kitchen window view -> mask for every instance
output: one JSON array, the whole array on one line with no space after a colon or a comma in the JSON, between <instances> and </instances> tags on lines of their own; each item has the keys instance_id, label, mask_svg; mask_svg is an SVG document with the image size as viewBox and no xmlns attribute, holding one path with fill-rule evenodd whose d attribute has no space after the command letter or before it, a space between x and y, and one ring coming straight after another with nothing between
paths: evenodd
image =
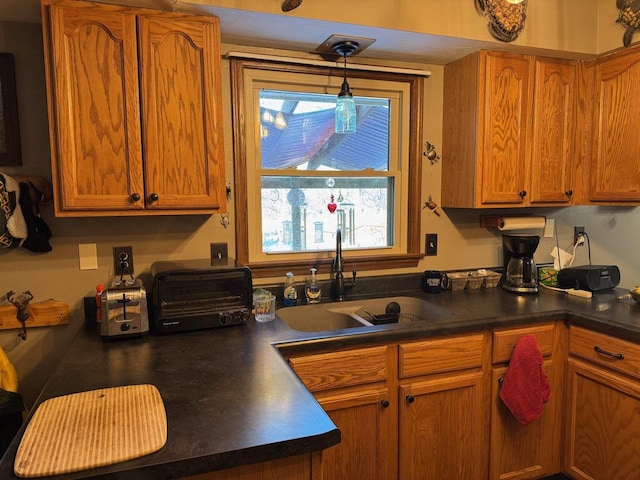
<instances>
[{"instance_id":1,"label":"kitchen window view","mask_svg":"<svg viewBox=\"0 0 640 480\"><path fill-rule=\"evenodd\" d=\"M333 249L335 245L335 231L340 228L343 238L344 248L378 248L392 246L394 242L393 222L395 177L399 172L389 168L389 135L390 99L355 97L357 108L357 128L355 133L339 134L334 132L335 95L266 90L260 90L260 113L259 120L261 163L261 202L262 252L298 252ZM297 175L289 174L294 169Z\"/></svg>"},{"instance_id":2,"label":"kitchen window view","mask_svg":"<svg viewBox=\"0 0 640 480\"><path fill-rule=\"evenodd\" d=\"M357 250L357 255L375 257L408 252L408 236L411 168L409 139L413 126L409 119L414 106L411 101L415 79L408 75L375 73L375 81L359 78L355 72L349 78L357 109L356 133L335 133L335 106L342 79L339 75L331 76L332 69L269 64L262 69L259 64L235 60L234 75L242 80L233 82L237 103L244 111L234 110L234 123L246 119L244 135L245 167L235 172L246 181L247 256L249 262L286 261L285 257L293 259L315 258L319 252L330 252L336 249L336 230L341 229L343 250Z\"/></svg>"}]
</instances>

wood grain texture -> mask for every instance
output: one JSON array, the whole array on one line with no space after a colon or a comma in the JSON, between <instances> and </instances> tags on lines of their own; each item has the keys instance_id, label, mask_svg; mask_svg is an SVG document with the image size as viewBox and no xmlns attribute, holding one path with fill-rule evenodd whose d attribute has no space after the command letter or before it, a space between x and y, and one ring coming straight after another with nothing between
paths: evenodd
<instances>
[{"instance_id":1,"label":"wood grain texture","mask_svg":"<svg viewBox=\"0 0 640 480\"><path fill-rule=\"evenodd\" d=\"M530 334L535 335L541 354L545 357L550 356L553 350L554 332L554 324L540 325L515 329L501 330L493 332L492 352L492 364L506 362L510 360L518 340L525 335Z\"/></svg>"},{"instance_id":2,"label":"wood grain texture","mask_svg":"<svg viewBox=\"0 0 640 480\"><path fill-rule=\"evenodd\" d=\"M317 399L341 432L341 442L337 445L312 455L312 476L313 480L362 479L385 480L397 477L398 459L398 431L397 427L398 405L395 400L397 380L397 349L393 346L377 346L291 358L289 362L308 388L313 391Z\"/></svg>"},{"instance_id":3,"label":"wood grain texture","mask_svg":"<svg viewBox=\"0 0 640 480\"><path fill-rule=\"evenodd\" d=\"M527 480L558 472L560 468L561 416L564 403L563 389L564 375L563 369L565 354L562 347L566 341L565 329L561 322L551 324L497 331L493 335L493 362L498 364L492 368L491 389L491 399L490 480ZM544 406L543 415L525 427L521 426L499 396L500 388L499 380L504 377L508 369L506 363L511 357L516 340L527 334L535 335L544 358L543 370L549 379L551 387L551 398Z\"/></svg>"},{"instance_id":4,"label":"wood grain texture","mask_svg":"<svg viewBox=\"0 0 640 480\"><path fill-rule=\"evenodd\" d=\"M223 145L219 37L219 20L215 17L197 17L164 14L160 15L139 15L138 20L140 40L141 83L143 98L143 121L145 161L145 182L147 197L147 208L197 208L226 209ZM149 201L152 193L158 194L158 201Z\"/></svg>"},{"instance_id":5,"label":"wood grain texture","mask_svg":"<svg viewBox=\"0 0 640 480\"><path fill-rule=\"evenodd\" d=\"M305 454L296 456L254 464L241 466L214 472L185 477L181 480L275 480L311 480L311 454Z\"/></svg>"},{"instance_id":6,"label":"wood grain texture","mask_svg":"<svg viewBox=\"0 0 640 480\"><path fill-rule=\"evenodd\" d=\"M491 449L490 480L512 479L517 480L532 479L557 472L559 467L559 440L559 435L555 435L561 404L559 394L556 398L557 391L553 388L553 397L545 404L542 416L525 427L521 425L505 405L499 396L499 380L505 376L508 367L493 368L492 377ZM545 373L554 386L558 384L555 380L555 363L551 360L546 360L543 367Z\"/></svg>"},{"instance_id":7,"label":"wood grain texture","mask_svg":"<svg viewBox=\"0 0 640 480\"><path fill-rule=\"evenodd\" d=\"M120 462L152 453L163 447L167 439L167 421L163 402L156 387L152 385L129 385L84 392L52 398L40 404L28 425L17 452L14 469L17 477L30 478L74 472Z\"/></svg>"},{"instance_id":8,"label":"wood grain texture","mask_svg":"<svg viewBox=\"0 0 640 480\"><path fill-rule=\"evenodd\" d=\"M486 208L552 205L567 205L571 203L574 186L573 170L574 166L576 63L569 61L495 52L481 51L445 66L443 142L442 197L443 206L467 208Z\"/></svg>"},{"instance_id":9,"label":"wood grain texture","mask_svg":"<svg viewBox=\"0 0 640 480\"><path fill-rule=\"evenodd\" d=\"M482 147L479 121L477 117L477 107L480 101L481 89L479 84L480 66L480 53L475 53L446 66L444 72L443 111L442 184L442 207L468 207L476 205L480 200L476 196L477 156Z\"/></svg>"},{"instance_id":10,"label":"wood grain texture","mask_svg":"<svg viewBox=\"0 0 640 480\"><path fill-rule=\"evenodd\" d=\"M571 326L569 336L569 352L573 355L581 357L600 365L611 369L634 377L640 379L640 345L639 345L600 333L590 331L579 327ZM613 354L621 354L625 358L616 358L596 351L596 347Z\"/></svg>"},{"instance_id":11,"label":"wood grain texture","mask_svg":"<svg viewBox=\"0 0 640 480\"><path fill-rule=\"evenodd\" d=\"M565 463L564 470L570 474L572 478L582 480L637 480L640 469L640 414L640 384L610 372L595 365L570 358L568 362L566 417Z\"/></svg>"},{"instance_id":12,"label":"wood grain texture","mask_svg":"<svg viewBox=\"0 0 640 480\"><path fill-rule=\"evenodd\" d=\"M27 328L59 325L68 324L70 320L70 311L68 303L51 300L46 300L39 302L32 302L27 307L27 311L30 315L26 322ZM0 330L9 329L21 329L22 325L17 319L17 308L13 306L0 306Z\"/></svg>"},{"instance_id":13,"label":"wood grain texture","mask_svg":"<svg viewBox=\"0 0 640 480\"><path fill-rule=\"evenodd\" d=\"M335 352L290 358L289 363L310 391L315 392L381 381L385 381L387 377L387 347L383 346Z\"/></svg>"},{"instance_id":14,"label":"wood grain texture","mask_svg":"<svg viewBox=\"0 0 640 480\"><path fill-rule=\"evenodd\" d=\"M433 374L482 367L483 361L483 350L484 334L478 334L458 337L452 337L400 344L399 351L400 378L407 378L422 375Z\"/></svg>"},{"instance_id":15,"label":"wood grain texture","mask_svg":"<svg viewBox=\"0 0 640 480\"><path fill-rule=\"evenodd\" d=\"M575 186L574 177L575 153L574 148L576 118L576 62L564 60L544 58L535 58L535 69L534 102L532 116L533 127L531 149L531 192L530 203L552 202L557 203L570 203Z\"/></svg>"},{"instance_id":16,"label":"wood grain texture","mask_svg":"<svg viewBox=\"0 0 640 480\"><path fill-rule=\"evenodd\" d=\"M640 83L636 80L640 74L640 48L632 48L603 57L596 62L595 71L595 102L596 128L593 151L593 162L591 168L591 190L590 199L596 201L640 201L640 134L640 116L636 107L635 99L640 98Z\"/></svg>"},{"instance_id":17,"label":"wood grain texture","mask_svg":"<svg viewBox=\"0 0 640 480\"><path fill-rule=\"evenodd\" d=\"M220 34L218 17L204 17L122 7L78 1L47 0L43 9L49 113L51 129L53 180L56 197L56 216L94 216L213 213L226 210L220 64Z\"/></svg>"},{"instance_id":18,"label":"wood grain texture","mask_svg":"<svg viewBox=\"0 0 640 480\"><path fill-rule=\"evenodd\" d=\"M418 381L401 385L399 394L400 410L400 455L399 478L430 480L450 480L486 478L487 467L488 439L484 424L484 416L477 413L484 411L483 392L483 372L476 372ZM407 400L407 396L412 396L413 402Z\"/></svg>"},{"instance_id":19,"label":"wood grain texture","mask_svg":"<svg viewBox=\"0 0 640 480\"><path fill-rule=\"evenodd\" d=\"M57 167L52 174L59 177L55 183L59 192L55 210L143 209L143 202L131 202L130 195L135 192L143 194L142 169L142 157L138 92L138 72L135 15L100 8L88 9L65 4L50 6L53 64L53 81L57 135Z\"/></svg>"},{"instance_id":20,"label":"wood grain texture","mask_svg":"<svg viewBox=\"0 0 640 480\"><path fill-rule=\"evenodd\" d=\"M531 100L532 58L527 56L500 54L491 53L485 56L486 67L485 76L485 96L484 103L481 107L484 111L484 142L481 159L482 183L481 181L482 204L522 204L524 200L519 193L527 190L528 172L530 163L529 132L529 120Z\"/></svg>"}]
</instances>

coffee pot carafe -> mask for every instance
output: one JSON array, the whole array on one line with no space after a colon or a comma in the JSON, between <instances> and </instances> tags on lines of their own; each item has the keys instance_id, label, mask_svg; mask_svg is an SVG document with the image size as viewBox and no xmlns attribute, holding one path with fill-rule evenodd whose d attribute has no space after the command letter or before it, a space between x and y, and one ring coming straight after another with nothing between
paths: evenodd
<instances>
[{"instance_id":1,"label":"coffee pot carafe","mask_svg":"<svg viewBox=\"0 0 640 480\"><path fill-rule=\"evenodd\" d=\"M538 293L539 287L537 269L533 256L536 249L539 243L540 237L532 235L502 235L503 243L504 269L502 284L502 288L507 291L522 294L533 294Z\"/></svg>"}]
</instances>

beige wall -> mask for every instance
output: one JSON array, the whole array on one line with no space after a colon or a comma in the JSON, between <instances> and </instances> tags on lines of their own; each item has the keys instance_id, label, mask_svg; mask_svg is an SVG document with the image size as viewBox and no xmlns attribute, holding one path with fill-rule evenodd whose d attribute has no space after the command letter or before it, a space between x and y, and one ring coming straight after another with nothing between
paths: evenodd
<instances>
[{"instance_id":1,"label":"beige wall","mask_svg":"<svg viewBox=\"0 0 640 480\"><path fill-rule=\"evenodd\" d=\"M72 310L72 325L30 330L27 342L19 341L14 330L0 332L0 342L18 369L22 384L21 391L28 402L32 402L59 357L83 322L82 297L92 295L96 284L106 282L112 274L112 246L131 245L134 251L136 274L148 275L149 266L156 260L208 257L210 242L228 242L232 256L235 251L234 223L243 219L235 218L232 201L230 207L231 226L227 229L220 225L220 215L138 218L76 219L54 219L51 207L44 207L43 215L53 231L53 252L45 254L35 254L23 249L9 250L0 249L0 298L9 289L19 291L31 289L36 301L52 298L70 303ZM0 51L14 52L16 63L24 166L1 170L9 174L35 174L50 177L41 34L39 25L0 22ZM569 248L574 225L585 225L591 239L594 263L618 264L622 271L622 285L628 287L640 282L640 257L633 253L634 241L640 234L640 212L632 208L571 207L563 209L546 209L535 211L557 220L561 248ZM422 233L437 233L440 239L438 256L423 259L417 268L390 272L361 272L366 275L421 271L425 269L465 269L499 266L501 261L500 236L497 231L479 227L479 212L471 210L447 210L439 217L428 210L422 210ZM442 106L443 66L427 65L433 74L426 84L424 140L435 144L439 152L442 142ZM423 200L440 198L441 163L431 165L426 161L423 170ZM79 271L78 248L79 243L97 243L99 270ZM458 25L454 11L431 15L424 11L422 15L407 15L422 20L415 25L437 24L446 21L453 29ZM225 124L226 160L228 176L232 181L233 164L231 123ZM225 119L231 116L228 61L223 62ZM536 30L535 3L575 4L574 0L537 0L529 2L532 10L527 29ZM536 258L539 263L549 261L554 239L543 239ZM616 25L611 39L598 38L598 45L620 46L623 30ZM486 24L467 13L462 21L475 24L471 30L486 36ZM539 22L554 27L559 24L568 29L574 28L566 18L556 15L553 22ZM329 16L330 10L323 7L324 2L305 2L316 6L319 12ZM582 248L576 264L587 264L586 249ZM565 39L566 33L549 28L549 35ZM367 21L373 21L375 9L367 7ZM401 3L378 0L384 8ZM279 277L255 283L280 281ZM257 2L229 2L240 5ZM603 18L592 25L607 23ZM263 3L279 6L279 1ZM541 34L525 31L537 38ZM329 0L327 4L336 6L337 2ZM591 22L591 14L582 19ZM571 21L582 18L579 13ZM580 13L587 8L576 8Z\"/></svg>"}]
</instances>

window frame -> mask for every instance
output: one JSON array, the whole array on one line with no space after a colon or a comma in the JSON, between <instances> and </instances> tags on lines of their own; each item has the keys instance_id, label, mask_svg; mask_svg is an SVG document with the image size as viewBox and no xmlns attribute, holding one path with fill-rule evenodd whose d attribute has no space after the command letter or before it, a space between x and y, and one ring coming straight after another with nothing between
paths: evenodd
<instances>
[{"instance_id":1,"label":"window frame","mask_svg":"<svg viewBox=\"0 0 640 480\"><path fill-rule=\"evenodd\" d=\"M247 133L247 121L254 121L246 117L244 74L245 69L254 69L274 72L306 74L341 77L344 71L338 67L326 67L305 65L277 61L236 58L230 58L232 106L235 195L235 208L237 221L235 223L236 245L236 260L250 268L254 277L273 277L274 266L278 265L278 270L290 270L297 274L307 273L310 267L318 268L318 273L331 273L333 257L319 257L299 259L287 258L287 254L279 254L271 261L250 261L248 211L248 181L247 168L253 162L248 162L245 140ZM423 126L422 114L424 102L424 78L417 75L359 70L349 70L349 78L403 82L409 85L409 91L411 96L409 118L408 147L408 182L406 242L406 252L372 256L358 255L357 251L342 251L349 270L364 271L416 267L422 257L420 235L422 164L421 138Z\"/></svg>"}]
</instances>

